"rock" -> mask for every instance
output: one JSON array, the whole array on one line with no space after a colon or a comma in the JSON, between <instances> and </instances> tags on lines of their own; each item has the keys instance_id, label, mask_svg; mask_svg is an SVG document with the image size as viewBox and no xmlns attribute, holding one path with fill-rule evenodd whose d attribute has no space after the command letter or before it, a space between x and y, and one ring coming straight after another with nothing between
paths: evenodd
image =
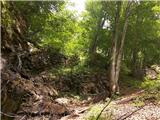
<instances>
[{"instance_id":1,"label":"rock","mask_svg":"<svg viewBox=\"0 0 160 120\"><path fill-rule=\"evenodd\" d=\"M56 102L60 104L65 104L66 105L71 101L69 99L65 98L58 98L54 100L56 101Z\"/></svg>"},{"instance_id":2,"label":"rock","mask_svg":"<svg viewBox=\"0 0 160 120\"><path fill-rule=\"evenodd\" d=\"M159 75L160 73L160 65L152 65L151 68L155 70Z\"/></svg>"},{"instance_id":3,"label":"rock","mask_svg":"<svg viewBox=\"0 0 160 120\"><path fill-rule=\"evenodd\" d=\"M145 70L145 75L147 79L153 80L157 79L158 75L157 70L160 68L156 67L146 67Z\"/></svg>"}]
</instances>

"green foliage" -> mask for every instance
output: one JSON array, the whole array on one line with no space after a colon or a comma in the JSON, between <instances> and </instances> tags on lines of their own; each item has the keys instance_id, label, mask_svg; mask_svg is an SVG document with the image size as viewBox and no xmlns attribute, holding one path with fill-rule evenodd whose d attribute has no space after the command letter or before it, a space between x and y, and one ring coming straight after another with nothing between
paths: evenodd
<instances>
[{"instance_id":1,"label":"green foliage","mask_svg":"<svg viewBox=\"0 0 160 120\"><path fill-rule=\"evenodd\" d=\"M145 80L141 83L140 87L141 85L141 88L145 89L145 91L142 95L137 98L137 102L135 102L139 105L140 104L141 105L142 104L143 106L143 102L145 102L149 100L150 101L158 103L160 100L160 80L147 80L149 79Z\"/></svg>"},{"instance_id":2,"label":"green foliage","mask_svg":"<svg viewBox=\"0 0 160 120\"><path fill-rule=\"evenodd\" d=\"M41 45L44 46L48 45L48 44L53 46L54 47L59 48L63 50L64 50L65 43L66 43L71 39L73 38L75 25L76 21L73 16L73 14L68 11L60 11L60 12L53 14L55 13L50 14L50 15L46 23L45 24L44 32L43 32L42 36Z\"/></svg>"},{"instance_id":3,"label":"green foliage","mask_svg":"<svg viewBox=\"0 0 160 120\"><path fill-rule=\"evenodd\" d=\"M134 100L132 100L134 101L130 104L136 107L140 107L145 105L144 100L143 102L142 98L138 97Z\"/></svg>"},{"instance_id":4,"label":"green foliage","mask_svg":"<svg viewBox=\"0 0 160 120\"><path fill-rule=\"evenodd\" d=\"M99 1L87 0L86 3L86 11L82 13L81 19L78 19L75 14L75 11L68 10L66 7L67 1L13 1L9 2L7 1L3 1L2 8L2 26L6 27L8 31L12 32L11 28L14 24L16 18L14 18L15 14L12 9L19 11L24 18L26 22L27 27L26 34L24 40L34 43L39 47L46 48L51 47L50 51L47 52L50 54L54 54L58 51L70 58L73 56L77 56L76 64L66 66L62 66L58 71L65 74L84 71L90 72L92 68L89 68L89 49L92 44L95 37L96 33L98 33L98 41L96 45L97 49L95 54L94 59L91 65L94 71L102 71L106 68L109 69L110 62L111 60L112 36L114 25L115 14L116 6L115 1L105 1L97 0ZM124 75L132 73L134 68L137 70L142 69L145 65L160 64L160 51L159 47L160 41L160 21L159 17L160 11L160 5L159 1L134 1L134 4L132 6L131 16L129 18L129 23L125 42L123 58L123 62L121 66L123 70L121 73ZM141 81L128 77L124 76L124 79L122 76L122 82L127 85L134 87L138 87L141 83ZM142 83L142 88L152 89L153 88L159 89L159 81L146 81ZM124 12L126 7L126 3L127 2L123 1L120 16L120 29L124 24L124 19L125 17ZM105 19L105 25L98 29L99 24ZM119 36L121 36L121 29L119 30ZM123 79L126 80L124 83Z\"/></svg>"},{"instance_id":5,"label":"green foliage","mask_svg":"<svg viewBox=\"0 0 160 120\"><path fill-rule=\"evenodd\" d=\"M7 2L3 2L1 3L2 5L2 13L1 11L2 15L1 18L2 16L2 21L0 22L4 23L2 24L6 26L8 31L12 28L11 27L14 23L15 22L12 14L10 10L9 12L8 10L10 6L11 5L7 4Z\"/></svg>"},{"instance_id":6,"label":"green foliage","mask_svg":"<svg viewBox=\"0 0 160 120\"><path fill-rule=\"evenodd\" d=\"M141 87L148 90L149 91L159 91L160 89L160 80L146 80L142 83Z\"/></svg>"},{"instance_id":7,"label":"green foliage","mask_svg":"<svg viewBox=\"0 0 160 120\"><path fill-rule=\"evenodd\" d=\"M158 103L160 100L160 80L143 80L145 81L135 79L135 78L129 76L123 75L124 76L120 78L123 79L119 81L121 81L120 84L122 87L126 87L123 89L127 89L125 88L129 87L129 89L141 89L145 90L144 93L143 93L135 98L131 103L131 105L138 107L145 105L145 102L149 101L150 103L150 101Z\"/></svg>"},{"instance_id":8,"label":"green foliage","mask_svg":"<svg viewBox=\"0 0 160 120\"><path fill-rule=\"evenodd\" d=\"M156 8L160 5L157 1L150 2L146 1L142 1L144 2L136 3L134 6L132 12L132 16L130 16L128 33L126 36L125 59L126 62L127 60L132 67L133 65L131 64L135 64L135 67L141 67L144 65L148 64L152 64L159 63L160 52L159 45L159 32L160 30L158 26L160 26L160 22L158 17L155 17L158 15L156 14L160 12L160 9ZM133 54L134 51L137 54ZM130 59L129 57L130 55Z\"/></svg>"},{"instance_id":9,"label":"green foliage","mask_svg":"<svg viewBox=\"0 0 160 120\"><path fill-rule=\"evenodd\" d=\"M86 4L86 13L84 13L83 17L83 21L82 21L84 25L83 26L85 29L84 33L86 38L87 38L86 40L88 44L87 45L89 51L89 48L95 38L95 34L98 32L98 37L99 35L99 40L97 44L97 53L99 53L99 54L107 59L108 53L109 46L111 45L111 38L110 40L111 34L111 26L107 28L102 27L97 32L97 25L98 27L102 20L103 19L108 19L108 21L113 18L112 17L110 14L113 14L110 8L113 8L112 10L114 11L114 2L110 2L110 4L107 4L107 2L100 1L96 1L89 0ZM103 14L107 14L106 16ZM96 3L96 7L95 5ZM106 44L103 44L104 43Z\"/></svg>"},{"instance_id":10,"label":"green foliage","mask_svg":"<svg viewBox=\"0 0 160 120\"><path fill-rule=\"evenodd\" d=\"M76 18L75 11L71 11L66 8L67 2L63 1L33 1L25 2L27 1L19 2L12 2L14 9L18 9L24 16L27 22L28 31L27 32L26 39L33 43L35 43L41 47L51 46L59 50L63 53L68 56L72 56L78 54L80 59L81 65L86 63L88 59L88 52L90 47L97 32L97 27L103 19L106 19L105 24L98 32L99 40L97 44L97 51L98 56L95 56L95 62L94 66L98 66L101 68L110 62L112 31L114 25L115 7L115 1L96 1L88 0L86 3L86 11L82 15L80 20ZM160 31L160 21L158 17L160 11L159 6L159 2L155 1L151 2L147 1L143 1L137 2L132 6L132 15L129 19L129 28L126 37L125 50L125 54L123 60L128 69L127 71L132 69L133 58L137 60L135 62L136 66L140 67L147 64L159 63L160 55L159 45ZM2 7L2 17L6 18L1 21L8 26L8 31L14 20L12 17L13 12L7 11L8 6L7 2L3 2L5 3ZM126 5L126 2L123 2L122 6L120 22L120 26L123 27L124 17L124 9ZM137 54L133 57L133 51Z\"/></svg>"},{"instance_id":11,"label":"green foliage","mask_svg":"<svg viewBox=\"0 0 160 120\"><path fill-rule=\"evenodd\" d=\"M85 116L85 120L96 120L97 118L97 117L103 108L104 106L104 104L97 104L92 106L91 106L88 112L87 113L86 118ZM108 113L108 115L106 112L105 114L101 114L100 118L98 119L101 120L112 120L113 118L112 113Z\"/></svg>"},{"instance_id":12,"label":"green foliage","mask_svg":"<svg viewBox=\"0 0 160 120\"><path fill-rule=\"evenodd\" d=\"M121 86L126 86L132 88L130 89L135 88L140 88L142 82L143 81L136 78L130 77L132 76L124 75L124 73L122 77L121 75L120 81L122 82L119 82L123 85Z\"/></svg>"},{"instance_id":13,"label":"green foliage","mask_svg":"<svg viewBox=\"0 0 160 120\"><path fill-rule=\"evenodd\" d=\"M115 1L103 1L99 0L95 1L91 0L87 0L86 5L86 11L82 13L81 20L77 18L74 11L66 9L67 1L56 0L58 1L2 1L2 28L5 28L11 36L13 29L19 25L18 21L16 17L17 15L20 19L22 16L25 21L24 25L26 25L25 33L23 40L32 43L37 46L48 50L47 53L50 54L51 59L54 59L54 55L60 52L68 58L65 62L70 60L72 62L55 68L51 69L52 76L60 75L64 75L72 76L77 75L80 73L88 73L92 74L92 72L96 73L100 72L107 73L106 69L110 69L109 65L110 65L112 50L113 29L115 25L115 14L116 6ZM134 1L128 23L128 27L126 37L122 62L123 62L121 66L122 68L120 79L120 85L124 87L128 87L130 89L137 89L141 88L146 90L143 96L136 98L133 103L134 106L143 106L146 99L160 100L160 73L157 80L148 80L147 77L145 81L139 80L127 75L131 74L135 70L143 69L145 65L160 64L160 1ZM102 109L103 109L104 105L100 104L92 106L86 116L86 120L95 120ZM124 24L125 14L124 16L127 1L122 1L122 6L120 14L120 23L119 38L122 32L122 28ZM94 56L90 66L89 47L93 44L96 34L98 37L98 41L96 44L96 53L92 56ZM112 120L112 113L102 114L99 120ZM76 79L74 81L74 86L79 85L80 81ZM104 19L105 21L104 25L98 29L99 25ZM80 97L73 94L71 96L76 98L81 99ZM9 42L3 41L7 46ZM72 59L73 55L76 59ZM76 86L75 89L79 89ZM115 99L118 96L114 96Z\"/></svg>"}]
</instances>

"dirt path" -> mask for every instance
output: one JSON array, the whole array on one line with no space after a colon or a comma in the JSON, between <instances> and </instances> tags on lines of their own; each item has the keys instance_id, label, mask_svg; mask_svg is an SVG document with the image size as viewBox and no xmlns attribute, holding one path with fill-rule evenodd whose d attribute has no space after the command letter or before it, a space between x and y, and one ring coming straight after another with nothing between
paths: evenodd
<instances>
[{"instance_id":1,"label":"dirt path","mask_svg":"<svg viewBox=\"0 0 160 120\"><path fill-rule=\"evenodd\" d=\"M133 105L130 104L122 104L118 105L116 104L113 109L112 107L111 110L115 120L160 120L160 107L154 105L154 104L151 103L144 106L140 107L131 106Z\"/></svg>"},{"instance_id":2,"label":"dirt path","mask_svg":"<svg viewBox=\"0 0 160 120\"><path fill-rule=\"evenodd\" d=\"M111 111L114 117L114 120L160 120L160 106L155 104L152 102L150 102L139 105L138 104L136 105L132 104L134 103L133 100L134 99L142 94L140 93L142 92L138 92L136 93L129 95L131 96L126 96L121 99L114 101L113 101L111 106L109 107L111 108L107 108L106 111L107 113L107 111Z\"/></svg>"},{"instance_id":3,"label":"dirt path","mask_svg":"<svg viewBox=\"0 0 160 120\"><path fill-rule=\"evenodd\" d=\"M121 97L116 100L113 100L110 104L103 112L103 114L106 114L111 113L113 117L113 120L160 120L160 105L155 105L155 104L151 102L145 103L144 105L134 106L136 105L132 104L133 100L134 99L139 96L143 93L143 91L139 91L130 95L126 95ZM72 112L71 114L60 119L63 120L85 120L86 116L88 115L88 111L91 105L83 104L83 100L82 102L78 101L70 100L66 98L59 98L59 101L64 102L62 103L67 105L67 106ZM104 103L98 103L99 107L102 106L104 106Z\"/></svg>"}]
</instances>

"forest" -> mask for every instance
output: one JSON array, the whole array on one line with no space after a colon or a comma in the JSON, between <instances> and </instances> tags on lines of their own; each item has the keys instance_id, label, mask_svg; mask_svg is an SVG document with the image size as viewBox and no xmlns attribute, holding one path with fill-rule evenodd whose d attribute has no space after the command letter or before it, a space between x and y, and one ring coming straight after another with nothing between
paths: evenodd
<instances>
[{"instance_id":1,"label":"forest","mask_svg":"<svg viewBox=\"0 0 160 120\"><path fill-rule=\"evenodd\" d=\"M153 1L127 0L123 1L97 0L64 0L42 1L9 1L1 0L1 60L0 64L1 74L1 109L0 114L2 120L160 120L160 0ZM77 4L81 6L76 8ZM84 9L81 10L84 3Z\"/></svg>"}]
</instances>

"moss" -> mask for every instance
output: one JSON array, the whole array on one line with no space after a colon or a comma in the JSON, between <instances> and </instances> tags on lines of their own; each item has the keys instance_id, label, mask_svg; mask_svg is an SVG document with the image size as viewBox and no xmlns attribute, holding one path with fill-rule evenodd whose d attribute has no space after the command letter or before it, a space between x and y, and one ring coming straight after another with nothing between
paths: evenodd
<instances>
[{"instance_id":1,"label":"moss","mask_svg":"<svg viewBox=\"0 0 160 120\"><path fill-rule=\"evenodd\" d=\"M105 105L106 104L95 104L97 105L92 105L89 110L85 118L85 120L96 120L101 111ZM107 114L107 113L104 114L102 113L98 120L113 120L113 118L111 117L113 117L111 112Z\"/></svg>"},{"instance_id":2,"label":"moss","mask_svg":"<svg viewBox=\"0 0 160 120\"><path fill-rule=\"evenodd\" d=\"M130 104L136 107L140 107L145 105L144 101L141 99L138 98L136 99Z\"/></svg>"}]
</instances>

